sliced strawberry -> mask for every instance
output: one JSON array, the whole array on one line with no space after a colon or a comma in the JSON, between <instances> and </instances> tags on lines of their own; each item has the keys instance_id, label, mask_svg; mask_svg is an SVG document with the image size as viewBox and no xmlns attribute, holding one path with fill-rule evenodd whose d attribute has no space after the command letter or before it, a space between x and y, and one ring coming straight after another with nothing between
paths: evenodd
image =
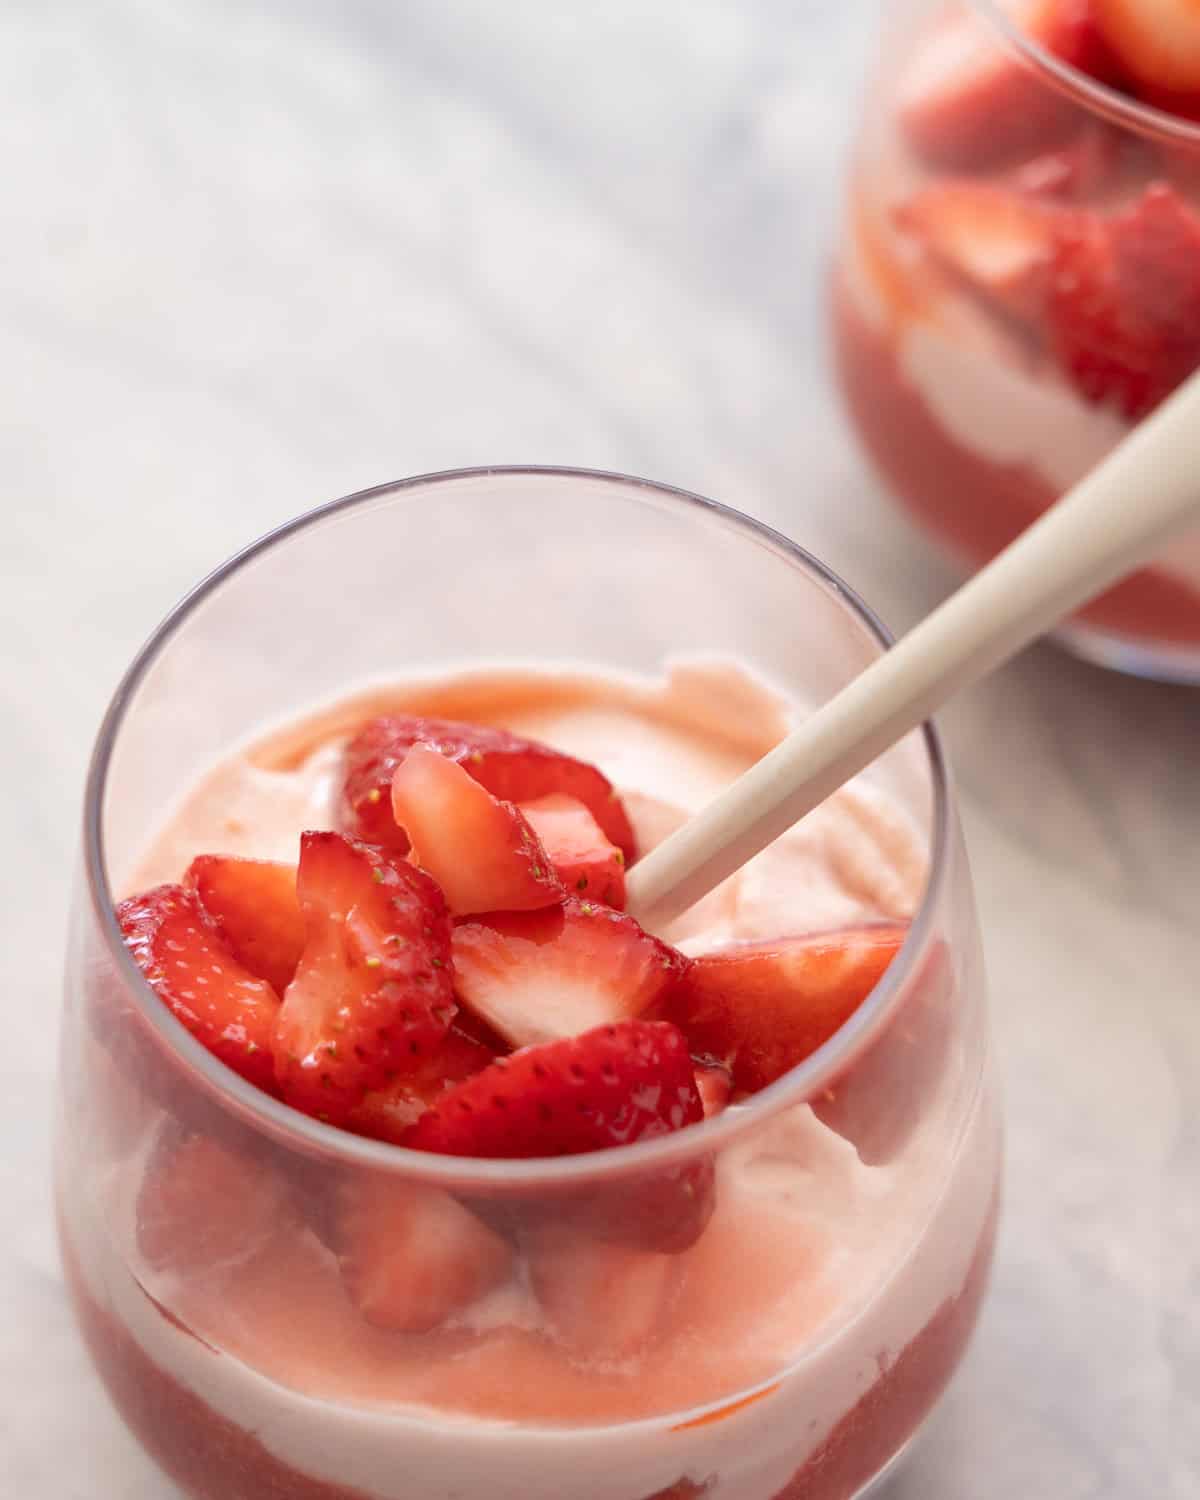
<instances>
[{"instance_id":1,"label":"sliced strawberry","mask_svg":"<svg viewBox=\"0 0 1200 1500\"><path fill-rule=\"evenodd\" d=\"M985 170L1014 162L1062 143L1084 122L1086 112L1051 82L1041 76L980 16L956 9L949 17L941 17L919 46L902 78L898 93L898 121L904 138L930 165L951 170ZM1096 77L1108 78L1112 65L1091 14L1091 0L1023 0L1013 8L1012 19L1031 40L1058 59Z\"/></svg>"},{"instance_id":2,"label":"sliced strawberry","mask_svg":"<svg viewBox=\"0 0 1200 1500\"><path fill-rule=\"evenodd\" d=\"M569 1228L549 1227L526 1242L531 1287L542 1308L550 1333L577 1359L586 1363L630 1360L646 1352L662 1332L665 1313L678 1277L679 1262L672 1256L611 1243Z\"/></svg>"},{"instance_id":3,"label":"sliced strawberry","mask_svg":"<svg viewBox=\"0 0 1200 1500\"><path fill-rule=\"evenodd\" d=\"M1157 178L1175 188L1187 203L1194 207L1200 206L1200 144L1158 142L1155 147Z\"/></svg>"},{"instance_id":4,"label":"sliced strawberry","mask_svg":"<svg viewBox=\"0 0 1200 1500\"><path fill-rule=\"evenodd\" d=\"M456 1022L450 1028L443 1040L413 1069L396 1078L384 1088L368 1093L360 1104L348 1114L344 1122L346 1128L365 1136L400 1144L416 1122L446 1089L474 1075L494 1061L500 1049L491 1047L463 1031Z\"/></svg>"},{"instance_id":5,"label":"sliced strawberry","mask_svg":"<svg viewBox=\"0 0 1200 1500\"><path fill-rule=\"evenodd\" d=\"M1006 315L1036 325L1042 316L1052 250L1052 209L1006 188L967 179L948 179L920 191L897 207L896 219L901 228L916 237L932 260L970 291Z\"/></svg>"},{"instance_id":6,"label":"sliced strawberry","mask_svg":"<svg viewBox=\"0 0 1200 1500\"><path fill-rule=\"evenodd\" d=\"M296 891L296 867L283 863L215 855L200 855L192 861L184 878L184 886L194 892L237 960L253 974L270 983L281 996L294 975L304 943L304 927Z\"/></svg>"},{"instance_id":7,"label":"sliced strawberry","mask_svg":"<svg viewBox=\"0 0 1200 1500\"><path fill-rule=\"evenodd\" d=\"M560 880L568 892L619 909L623 908L625 900L625 857L621 850L608 839L587 807L575 798L557 794L522 805L520 809L538 837Z\"/></svg>"},{"instance_id":8,"label":"sliced strawberry","mask_svg":"<svg viewBox=\"0 0 1200 1500\"><path fill-rule=\"evenodd\" d=\"M1090 401L1111 403L1132 420L1139 418L1165 398L1200 363L1200 216L1168 184L1154 183L1134 203L1110 219L1080 212L1056 227L1048 307L1052 341L1059 361L1078 390Z\"/></svg>"},{"instance_id":9,"label":"sliced strawberry","mask_svg":"<svg viewBox=\"0 0 1200 1500\"><path fill-rule=\"evenodd\" d=\"M267 1167L208 1138L191 1136L157 1148L152 1154L139 1193L136 1212L137 1243L141 1254L151 1269L192 1275L231 1266L258 1252L289 1223L290 1196L283 1182Z\"/></svg>"},{"instance_id":10,"label":"sliced strawberry","mask_svg":"<svg viewBox=\"0 0 1200 1500\"><path fill-rule=\"evenodd\" d=\"M492 795L459 764L420 743L410 749L394 774L391 792L392 815L410 840L412 858L439 882L452 915L461 916L496 911L525 911L557 903L565 894L542 845L518 808Z\"/></svg>"},{"instance_id":11,"label":"sliced strawberry","mask_svg":"<svg viewBox=\"0 0 1200 1500\"><path fill-rule=\"evenodd\" d=\"M733 1075L729 1065L706 1055L693 1058L695 1076L706 1120L722 1112L729 1103L733 1088Z\"/></svg>"},{"instance_id":12,"label":"sliced strawberry","mask_svg":"<svg viewBox=\"0 0 1200 1500\"><path fill-rule=\"evenodd\" d=\"M666 1012L685 1033L693 1049L728 1062L736 1089L753 1091L767 1086L813 1053L849 1018L875 986L902 943L906 927L880 925L806 937L740 944L696 959Z\"/></svg>"},{"instance_id":13,"label":"sliced strawberry","mask_svg":"<svg viewBox=\"0 0 1200 1500\"><path fill-rule=\"evenodd\" d=\"M603 1149L669 1133L704 1118L687 1045L677 1028L667 1023L630 1020L529 1048L496 1060L485 1070L443 1095L413 1129L408 1144L414 1148L454 1155L513 1159L562 1156Z\"/></svg>"},{"instance_id":14,"label":"sliced strawberry","mask_svg":"<svg viewBox=\"0 0 1200 1500\"><path fill-rule=\"evenodd\" d=\"M272 986L248 971L236 959L193 894L176 885L164 885L122 902L115 911L128 949L154 990L177 1018L207 1049L253 1084L275 1093L271 1046L273 1029L281 1004Z\"/></svg>"},{"instance_id":15,"label":"sliced strawberry","mask_svg":"<svg viewBox=\"0 0 1200 1500\"><path fill-rule=\"evenodd\" d=\"M393 854L330 832L302 834L297 888L306 930L305 949L276 1021L273 1045L277 1078L287 1102L320 1118L342 1121L370 1091L387 1086L395 1076L416 1070L442 1042L455 1011L450 970L450 925L442 894L427 874Z\"/></svg>"},{"instance_id":16,"label":"sliced strawberry","mask_svg":"<svg viewBox=\"0 0 1200 1500\"><path fill-rule=\"evenodd\" d=\"M1148 411L1162 395L1162 384L1156 373L1158 340L1126 302L1118 278L1110 225L1094 214L1081 213L1057 229L1048 306L1051 338L1056 357L1078 392L1094 403L1110 402L1125 415L1134 419Z\"/></svg>"},{"instance_id":17,"label":"sliced strawberry","mask_svg":"<svg viewBox=\"0 0 1200 1500\"><path fill-rule=\"evenodd\" d=\"M1200 9L1195 0L1094 0L1098 29L1138 94L1150 102L1177 113L1200 119Z\"/></svg>"},{"instance_id":18,"label":"sliced strawberry","mask_svg":"<svg viewBox=\"0 0 1200 1500\"><path fill-rule=\"evenodd\" d=\"M570 898L559 907L543 912L504 916L458 925L452 940L458 998L514 1047L574 1036L599 1025L638 1016L664 1000L687 968L687 960L677 951L644 931L632 917L603 906Z\"/></svg>"},{"instance_id":19,"label":"sliced strawberry","mask_svg":"<svg viewBox=\"0 0 1200 1500\"><path fill-rule=\"evenodd\" d=\"M460 764L495 797L519 804L558 792L576 798L587 806L609 839L621 848L628 862L635 857L634 839L627 815L610 782L596 768L546 746L497 728L398 714L372 720L361 729L347 748L344 793L348 831L385 846L405 850L408 842L391 815L390 793L395 770L415 743L426 743Z\"/></svg>"},{"instance_id":20,"label":"sliced strawberry","mask_svg":"<svg viewBox=\"0 0 1200 1500\"><path fill-rule=\"evenodd\" d=\"M1188 367L1174 372L1179 380L1189 371L1200 347L1200 215L1172 186L1161 181L1149 184L1139 199L1111 220L1117 273L1130 303L1136 302L1140 315L1159 332L1164 350L1188 361Z\"/></svg>"},{"instance_id":21,"label":"sliced strawberry","mask_svg":"<svg viewBox=\"0 0 1200 1500\"><path fill-rule=\"evenodd\" d=\"M555 1157L593 1151L655 1137L701 1121L704 1112L685 1042L676 1027L660 1022L629 1021L512 1053L443 1095L413 1129L405 1144L445 1154L499 1158ZM711 1160L706 1157L630 1179L566 1190L537 1203L517 1205L514 1213L492 1204L487 1211L510 1225L540 1231L548 1223L649 1250L676 1253L692 1245L706 1226L714 1206L714 1174Z\"/></svg>"},{"instance_id":22,"label":"sliced strawberry","mask_svg":"<svg viewBox=\"0 0 1200 1500\"><path fill-rule=\"evenodd\" d=\"M963 954L955 956L944 942L934 939L905 987L905 993L888 1024L860 1050L810 1103L818 1119L853 1143L861 1160L870 1166L895 1160L929 1116L930 1102L966 1064L962 1048L956 1045L962 1027L956 1016L956 998L963 984Z\"/></svg>"},{"instance_id":23,"label":"sliced strawberry","mask_svg":"<svg viewBox=\"0 0 1200 1500\"><path fill-rule=\"evenodd\" d=\"M1008 182L1016 192L1045 200L1075 203L1091 202L1118 188L1128 172L1136 171L1146 155L1145 142L1129 137L1103 120L1091 121L1070 143L1042 153L1019 164L1009 176Z\"/></svg>"},{"instance_id":24,"label":"sliced strawberry","mask_svg":"<svg viewBox=\"0 0 1200 1500\"><path fill-rule=\"evenodd\" d=\"M340 1268L348 1293L366 1321L390 1331L416 1333L430 1331L498 1286L510 1274L513 1254L508 1244L446 1192L423 1185L367 1180L345 1184L339 1202L337 1228Z\"/></svg>"}]
</instances>

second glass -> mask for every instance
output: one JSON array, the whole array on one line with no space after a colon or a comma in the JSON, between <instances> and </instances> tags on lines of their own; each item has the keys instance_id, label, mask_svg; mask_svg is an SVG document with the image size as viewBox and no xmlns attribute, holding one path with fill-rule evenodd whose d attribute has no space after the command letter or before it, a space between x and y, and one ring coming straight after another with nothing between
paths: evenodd
<instances>
[{"instance_id":1,"label":"second glass","mask_svg":"<svg viewBox=\"0 0 1200 1500\"><path fill-rule=\"evenodd\" d=\"M889 19L851 170L833 291L833 331L839 379L856 432L894 495L928 535L959 564L974 568L997 554L1091 468L1200 362L1200 126L1144 106L1101 82L1108 66L1086 7L1073 0L905 0ZM1078 653L1124 671L1200 683L1200 534L1196 532L1089 604L1059 636Z\"/></svg>"}]
</instances>

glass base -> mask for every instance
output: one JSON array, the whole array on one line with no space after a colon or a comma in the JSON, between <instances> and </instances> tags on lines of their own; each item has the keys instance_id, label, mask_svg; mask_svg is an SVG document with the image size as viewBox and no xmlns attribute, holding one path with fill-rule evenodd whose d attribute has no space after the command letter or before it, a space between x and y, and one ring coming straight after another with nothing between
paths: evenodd
<instances>
[{"instance_id":1,"label":"glass base","mask_svg":"<svg viewBox=\"0 0 1200 1500\"><path fill-rule=\"evenodd\" d=\"M1165 643L1145 644L1074 622L1055 632L1051 638L1059 645L1078 657L1098 666L1142 679L1200 687L1200 647L1174 646Z\"/></svg>"},{"instance_id":2,"label":"glass base","mask_svg":"<svg viewBox=\"0 0 1200 1500\"><path fill-rule=\"evenodd\" d=\"M892 1457L882 1471L854 1496L854 1500L885 1500L891 1489L892 1483L907 1464L920 1441L928 1421L928 1417L913 1435Z\"/></svg>"}]
</instances>

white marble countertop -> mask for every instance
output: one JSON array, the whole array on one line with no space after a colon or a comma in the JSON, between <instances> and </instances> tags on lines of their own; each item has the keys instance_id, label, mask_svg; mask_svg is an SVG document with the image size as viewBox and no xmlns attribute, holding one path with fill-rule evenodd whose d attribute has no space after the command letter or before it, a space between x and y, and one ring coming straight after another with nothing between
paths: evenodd
<instances>
[{"instance_id":1,"label":"white marble countertop","mask_svg":"<svg viewBox=\"0 0 1200 1500\"><path fill-rule=\"evenodd\" d=\"M478 462L560 462L626 470L697 489L770 519L832 562L899 628L917 618L951 583L887 507L850 443L824 372L820 306L839 162L875 20L870 8L751 0L494 4L478 0L9 0L0 17L0 75L7 127L0 139L0 326L5 340L2 691L5 1045L1 1051L0 1493L26 1500L166 1500L171 1492L113 1418L78 1346L60 1287L49 1217L48 1144L61 949L85 756L106 697L137 644L187 585L249 538L309 505L389 477ZM1039 648L946 715L986 934L1011 1125L1007 1210L995 1287L976 1346L924 1445L890 1492L898 1500L1195 1499L1200 1478L1200 695L1121 680Z\"/></svg>"}]
</instances>

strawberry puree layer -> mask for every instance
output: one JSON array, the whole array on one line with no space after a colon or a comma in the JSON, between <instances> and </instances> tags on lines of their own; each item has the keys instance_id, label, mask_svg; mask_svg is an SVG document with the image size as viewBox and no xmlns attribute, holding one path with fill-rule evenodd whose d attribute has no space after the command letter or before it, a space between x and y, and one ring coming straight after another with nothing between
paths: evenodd
<instances>
[{"instance_id":1,"label":"strawberry puree layer","mask_svg":"<svg viewBox=\"0 0 1200 1500\"><path fill-rule=\"evenodd\" d=\"M370 1500L364 1491L309 1477L271 1452L255 1435L220 1414L156 1364L106 1307L91 1294L64 1229L62 1237L65 1278L90 1353L122 1418L163 1469L190 1495L199 1500ZM962 1292L946 1301L926 1326L892 1362L880 1361L880 1376L778 1495L775 1500L850 1500L905 1444L939 1396L962 1355L976 1321L990 1265L995 1229L995 1211L987 1221ZM713 1491L712 1481L682 1479L643 1500L694 1500ZM416 1488L408 1491L409 1500L423 1500Z\"/></svg>"},{"instance_id":2,"label":"strawberry puree layer","mask_svg":"<svg viewBox=\"0 0 1200 1500\"><path fill-rule=\"evenodd\" d=\"M318 1227L286 1216L240 1258L199 1279L156 1272L140 1260L134 1204L164 1126L161 1114L133 1115L99 1171L92 1151L86 1176L64 1141L62 1208L65 1244L97 1359L146 1445L188 1484L201 1442L190 1429L207 1422L214 1451L228 1455L229 1483L198 1495L298 1495L303 1500L565 1500L636 1500L674 1491L682 1476L714 1500L834 1499L855 1489L854 1453L872 1470L905 1440L950 1371L973 1318L998 1173L997 1125L969 1023L956 1024L947 967L931 960L909 1025L931 1038L919 1084L921 1108L884 1150L855 1146L854 1097L838 1131L835 1105L792 1107L725 1148L717 1164L717 1207L711 1226L691 1250L672 1258L653 1337L628 1356L596 1358L564 1346L546 1324L520 1261L512 1280L448 1325L427 1335L392 1335L366 1325L351 1304ZM659 683L495 673L389 689L328 710L233 757L203 780L172 817L129 886L172 878L201 850L294 858L298 831L335 820L340 744L365 716L394 707L503 725L596 761L621 790L644 850L779 738L791 720L787 705L736 667L689 665ZM671 935L696 952L742 937L772 936L912 913L921 897L927 860L924 840L895 793L920 801L920 761L900 751L872 778L859 778L699 906Z\"/></svg>"},{"instance_id":3,"label":"strawberry puree layer","mask_svg":"<svg viewBox=\"0 0 1200 1500\"><path fill-rule=\"evenodd\" d=\"M1102 458L1121 433L1109 416L1069 398L1061 412L1053 403L1062 385L1051 388L983 349L972 359L927 324L901 330L878 318L859 291L855 276L840 273L834 280L833 321L837 375L860 438L894 494L937 539L973 565L985 562L1010 543L1054 503L1063 488ZM1177 646L1200 645L1200 545L1187 538L1159 565L1134 572L1079 613L1083 622L1121 635ZM1039 439L1049 451L1038 453Z\"/></svg>"}]
</instances>

